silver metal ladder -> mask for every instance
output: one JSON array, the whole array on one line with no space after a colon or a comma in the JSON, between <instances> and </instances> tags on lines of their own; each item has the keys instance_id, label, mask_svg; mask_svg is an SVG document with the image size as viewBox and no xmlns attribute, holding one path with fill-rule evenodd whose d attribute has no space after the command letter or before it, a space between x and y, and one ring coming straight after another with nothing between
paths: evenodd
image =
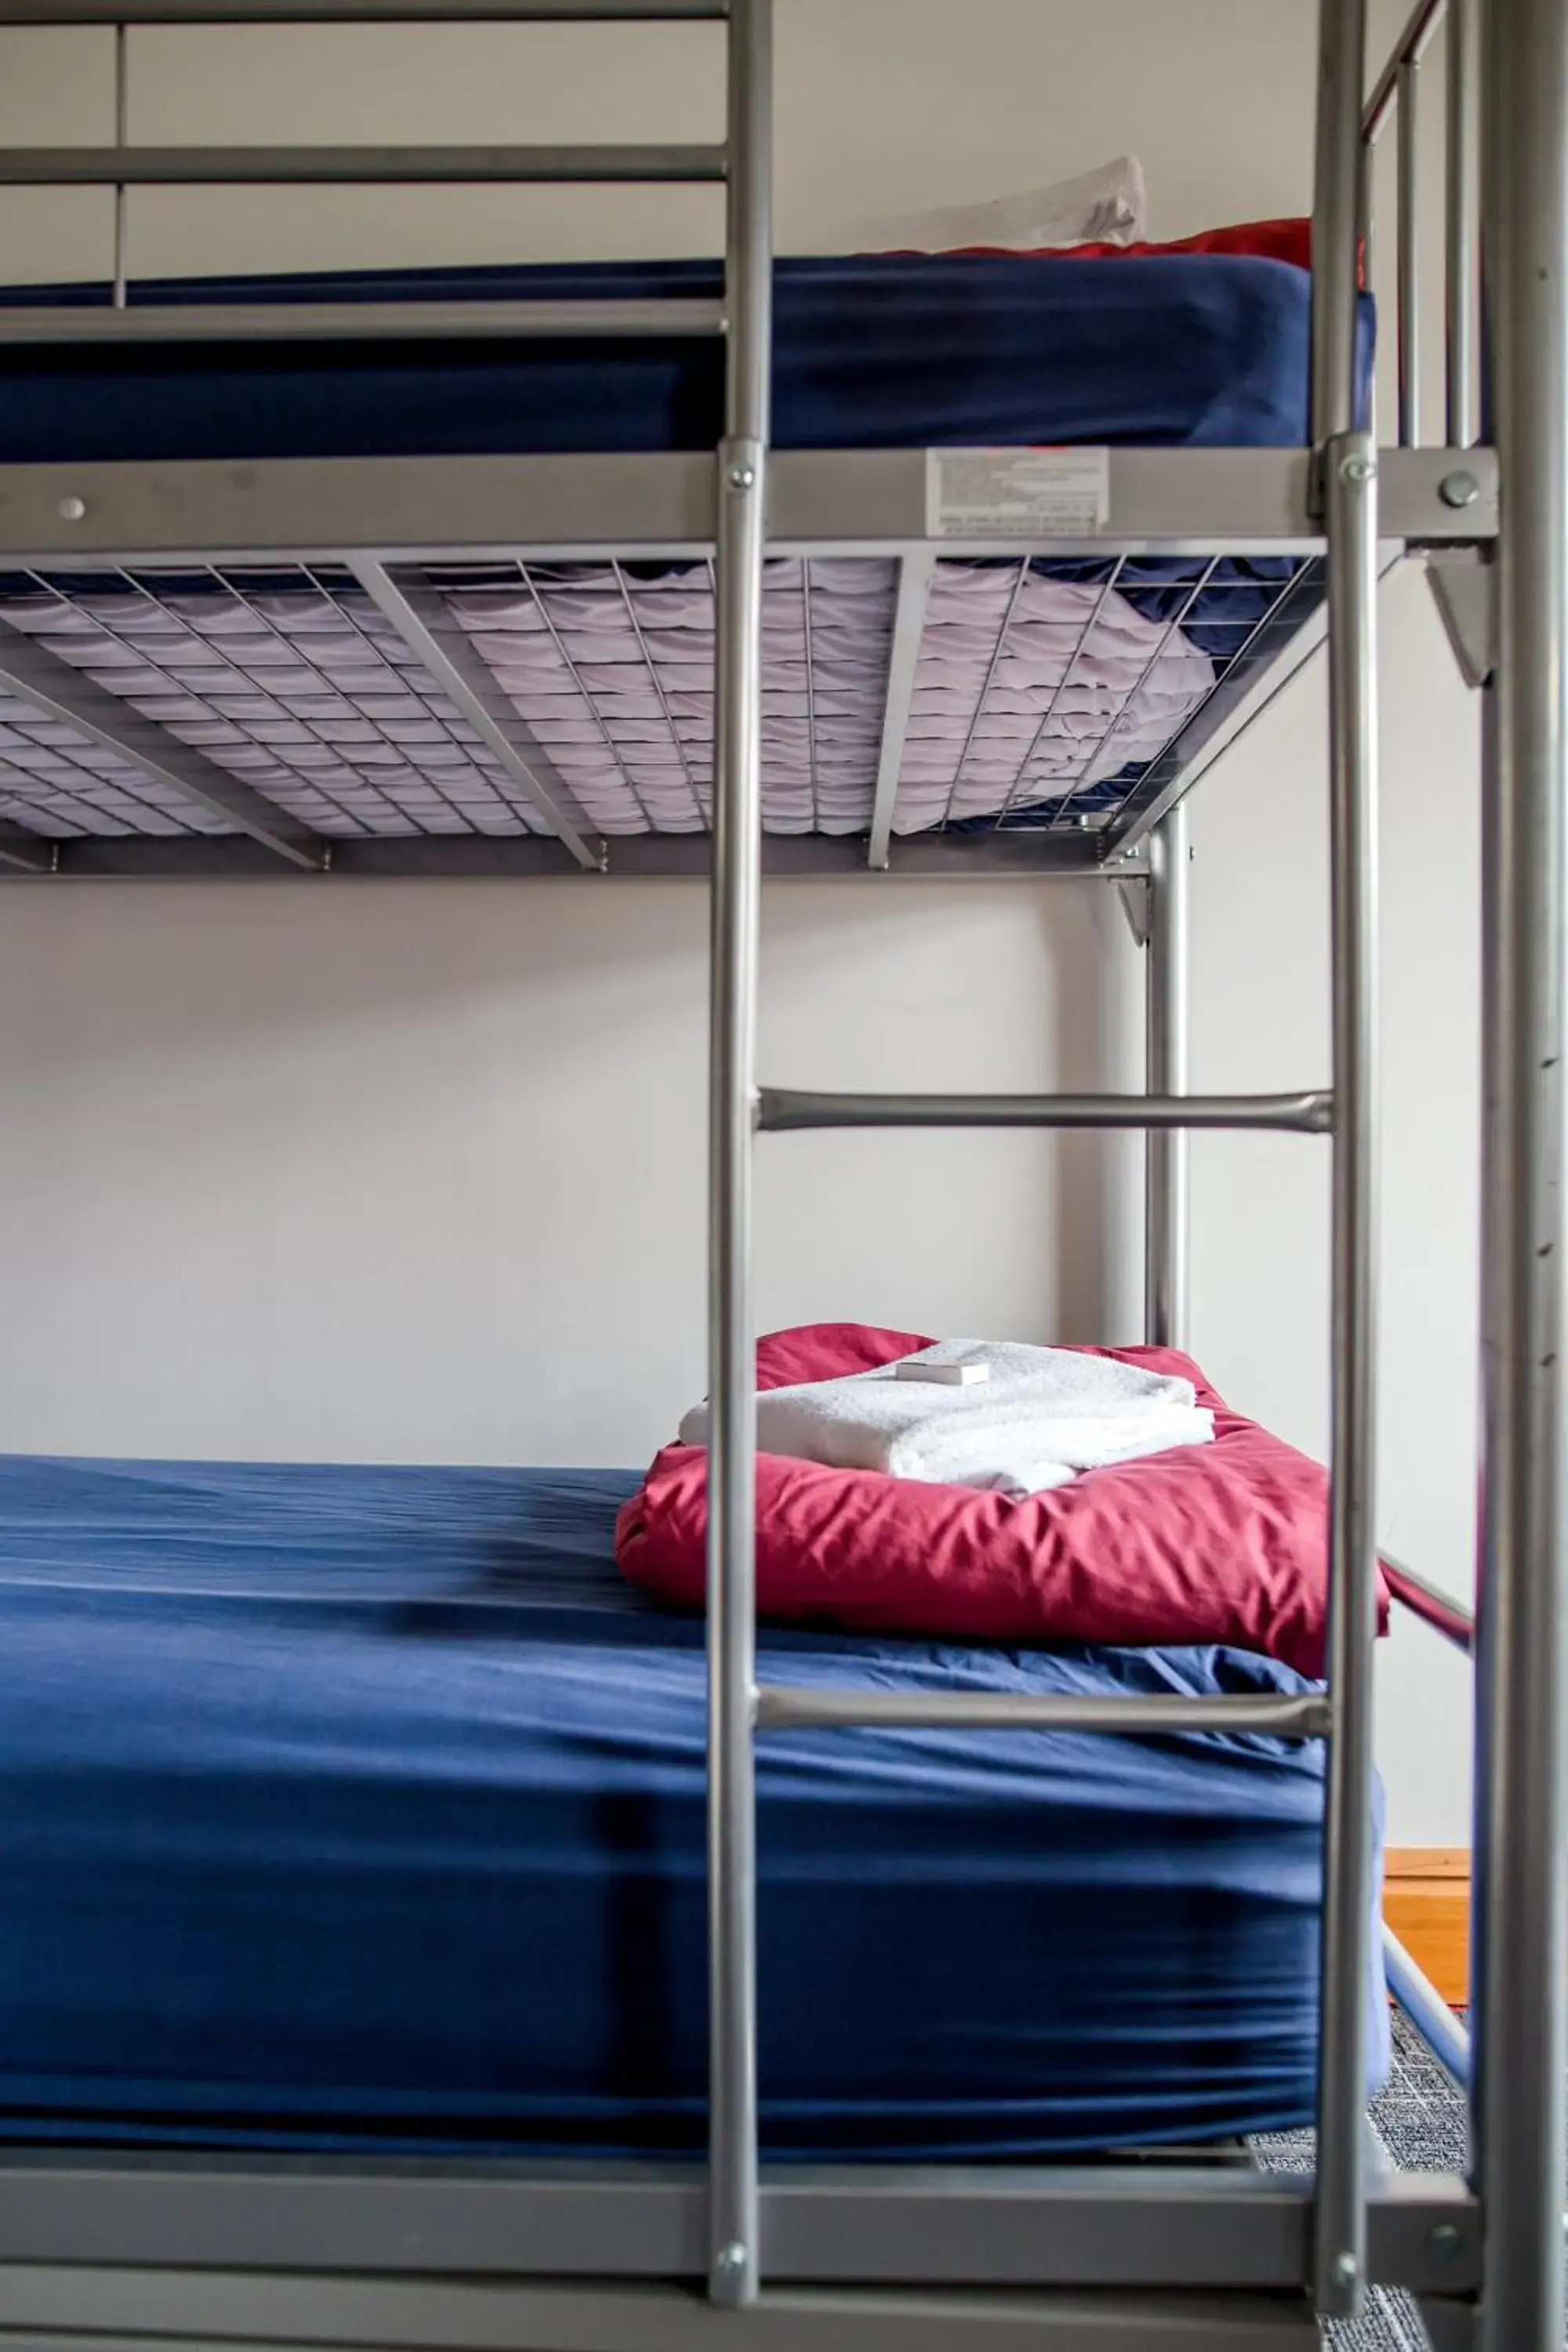
<instances>
[{"instance_id":1,"label":"silver metal ladder","mask_svg":"<svg viewBox=\"0 0 1568 2352\"><path fill-rule=\"evenodd\" d=\"M784 1727L1006 1725L1133 1733L1258 1728L1327 1741L1318 2167L1310 2284L1323 2315L1353 2315L1367 2279L1366 1990L1372 1962L1376 929L1375 632L1378 459L1354 410L1359 243L1368 226L1362 173L1365 0L1322 0L1316 159L1312 434L1326 552L1331 721L1332 1088L1288 1096L1194 1097L1187 1092L1184 972L1186 833L1179 807L1152 840L1148 1090L1140 1096L816 1095L759 1087L755 1054L761 837L760 623L768 466L771 0L734 0L731 11L727 432L719 460L717 794L711 928L708 1861L710 1923L710 2294L742 2306L757 2295L764 2249L759 2243L754 1735ZM1325 1694L1274 1701L1031 1698L758 1687L755 1670L754 1318L752 1294L754 1138L809 1127L1011 1127L1144 1129L1149 1136L1147 1309L1152 1339L1176 1342L1185 1325L1186 1132L1198 1129L1273 1129L1332 1137L1332 1325L1330 1668ZM1526 256L1547 249L1523 212L1564 220L1563 89L1547 104L1528 89L1532 54L1555 69L1564 56L1562 8L1550 0L1494 0L1495 46L1489 66L1514 110L1490 156L1498 200L1499 436L1504 466L1533 459L1548 467L1547 521L1504 554L1501 643L1517 642L1489 765L1496 836L1487 892L1491 1102L1488 1184L1511 1186L1489 1257L1488 1331L1494 1349L1489 1549L1499 1631L1491 1657L1493 1862L1481 1899L1493 1939L1516 1917L1532 1921L1526 1999L1562 1942L1542 1906L1561 1903L1562 1874L1532 1895L1500 1818L1510 1793L1528 1810L1530 1851L1560 1818L1544 1717L1556 1670L1529 1657L1532 1642L1555 1644L1560 1602L1542 1554L1555 1540L1555 1493L1527 1451L1555 1443L1552 1362L1542 1337L1556 1314L1554 1271L1542 1269L1561 1144L1551 1139L1560 1029L1563 712L1524 663L1549 656L1550 614L1563 615L1563 254L1547 301L1551 356L1521 362ZM1525 2184L1505 2101L1526 2110L1525 2141L1561 2156L1559 2022L1531 2072L1517 2035L1493 2015L1497 2175L1521 2202L1517 2221L1494 2221L1511 2268L1484 2336L1489 2352L1535 2352L1542 2315L1561 2284L1561 2250L1543 2232L1543 2190ZM1531 1696L1542 1761L1529 1759L1512 1710Z\"/></svg>"}]
</instances>

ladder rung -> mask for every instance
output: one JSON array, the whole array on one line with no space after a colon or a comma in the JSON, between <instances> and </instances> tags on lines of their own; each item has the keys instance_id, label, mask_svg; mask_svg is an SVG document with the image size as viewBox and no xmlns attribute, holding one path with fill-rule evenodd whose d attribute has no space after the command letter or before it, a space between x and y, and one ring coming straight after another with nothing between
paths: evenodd
<instances>
[{"instance_id":1,"label":"ladder rung","mask_svg":"<svg viewBox=\"0 0 1568 2352\"><path fill-rule=\"evenodd\" d=\"M0 306L0 345L250 341L506 338L685 337L723 333L725 311L718 300L611 300L327 302L234 304L174 303L76 306Z\"/></svg>"},{"instance_id":2,"label":"ladder rung","mask_svg":"<svg viewBox=\"0 0 1568 2352\"><path fill-rule=\"evenodd\" d=\"M1133 1129L1257 1129L1326 1134L1332 1127L1332 1097L1326 1091L1251 1096L1170 1096L1131 1094L945 1095L833 1093L763 1088L758 1098L758 1126L767 1131L837 1128L1018 1128Z\"/></svg>"},{"instance_id":3,"label":"ladder rung","mask_svg":"<svg viewBox=\"0 0 1568 2352\"><path fill-rule=\"evenodd\" d=\"M1127 1735L1193 1732L1253 1733L1307 1738L1327 1737L1331 1727L1331 1701L1322 1692L1274 1697L1240 1695L1116 1696L978 1691L875 1690L843 1687L762 1686L755 1695L755 1724L760 1730L795 1727L973 1728L1023 1727Z\"/></svg>"},{"instance_id":4,"label":"ladder rung","mask_svg":"<svg viewBox=\"0 0 1568 2352\"><path fill-rule=\"evenodd\" d=\"M222 147L182 144L169 147L7 147L0 151L0 185L196 185L384 184L699 183L724 180L726 150L714 145L424 146Z\"/></svg>"}]
</instances>

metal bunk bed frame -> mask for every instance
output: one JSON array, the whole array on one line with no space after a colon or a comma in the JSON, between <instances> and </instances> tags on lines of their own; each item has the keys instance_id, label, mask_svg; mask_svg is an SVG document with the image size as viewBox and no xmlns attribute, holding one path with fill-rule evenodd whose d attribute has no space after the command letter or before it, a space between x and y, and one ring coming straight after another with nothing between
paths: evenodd
<instances>
[{"instance_id":1,"label":"metal bunk bed frame","mask_svg":"<svg viewBox=\"0 0 1568 2352\"><path fill-rule=\"evenodd\" d=\"M0 466L0 551L16 564L344 561L550 822L553 838L327 842L15 631L1 632L0 682L223 815L218 839L50 842L10 828L0 846L7 876L706 872L703 837L610 845L552 788L547 765L422 607L416 566L474 552L717 554L719 653L712 847L710 1588L710 2157L704 2174L677 2168L13 2153L0 2158L0 2344L180 2342L647 2351L732 2341L774 2351L1282 2352L1350 2313L1371 2282L1407 2290L1438 2352L1556 2352L1562 2342L1565 1966L1562 1723L1566 1696L1558 1498L1565 626L1568 625L1568 0L1448 0L1447 445L1419 446L1415 189L1417 71L1443 0L1423 0L1365 103L1365 0L1320 0L1311 450L1110 452L1105 527L1090 540L939 537L921 451L770 453L771 0L0 0L0 23L117 27L120 144L0 153L0 183L98 183L117 194L112 305L0 313L0 338L17 344L278 333L559 332L556 303L185 310L128 302L123 191L130 184L277 181L721 180L727 195L723 304L573 304L573 334L664 330L725 337L727 397L718 465L701 456ZM1296 1702L904 1697L760 1688L754 1672L752 1171L757 1134L807 1125L1142 1129L1147 1135L1147 1335L1179 1342L1187 1317L1187 1133L1192 1128L1293 1129L1332 1139L1331 1655L1326 1692ZM1315 2178L1184 2161L1016 2168L758 2168L753 1739L784 1725L1046 1723L1108 1732L1262 1727L1328 1742L1318 2160ZM1381 565L1407 549L1431 557L1444 614L1472 682L1484 688L1484 1472L1477 1700L1476 2042L1470 2179L1376 2170L1363 2117L1370 1959L1375 1177L1375 592ZM1226 551L1327 552L1327 601L1260 677L1210 700L1112 825L900 844L889 840L921 604L934 556ZM824 1096L761 1087L754 1064L759 892L763 871L1087 875L1122 883L1147 950L1147 1090L1139 1096ZM724 19L729 125L723 148L139 150L124 144L125 26L197 22ZM1328 1091L1195 1097L1187 1091L1187 877L1184 793L1326 636L1331 717L1333 1082ZM764 553L895 553L902 565L881 767L869 843L769 841L760 828L761 598ZM1400 145L1400 446L1380 452L1352 410L1359 248L1370 250L1373 143L1396 108ZM1483 122L1489 446L1475 446L1477 91ZM1394 1947L1394 1982L1457 2074L1467 2071L1463 2038Z\"/></svg>"}]
</instances>

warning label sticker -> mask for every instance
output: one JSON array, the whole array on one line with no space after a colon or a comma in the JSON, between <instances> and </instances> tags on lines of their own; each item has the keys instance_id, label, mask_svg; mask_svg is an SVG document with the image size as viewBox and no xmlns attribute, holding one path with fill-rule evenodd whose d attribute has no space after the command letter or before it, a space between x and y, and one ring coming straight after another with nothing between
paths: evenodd
<instances>
[{"instance_id":1,"label":"warning label sticker","mask_svg":"<svg viewBox=\"0 0 1568 2352\"><path fill-rule=\"evenodd\" d=\"M1096 535L1109 519L1110 455L1105 446L929 449L926 454L926 532L931 538L1026 540L1037 536L1079 537Z\"/></svg>"}]
</instances>

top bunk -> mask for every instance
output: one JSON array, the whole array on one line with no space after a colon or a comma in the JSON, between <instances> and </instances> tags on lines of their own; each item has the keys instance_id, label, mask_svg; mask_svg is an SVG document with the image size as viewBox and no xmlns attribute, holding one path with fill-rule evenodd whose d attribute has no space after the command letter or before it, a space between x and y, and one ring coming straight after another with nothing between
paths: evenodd
<instances>
[{"instance_id":1,"label":"top bunk","mask_svg":"<svg viewBox=\"0 0 1568 2352\"><path fill-rule=\"evenodd\" d=\"M1143 836L1317 647L1324 627L1309 223L1273 223L1168 246L1078 243L1064 250L899 251L773 259L767 226L731 262L616 263L127 282L121 201L112 280L0 291L0 875L41 876L705 874L711 838L721 444L737 267L769 278L772 338L761 643L764 869L775 874L1137 872ZM136 186L367 182L722 180L742 123L721 149L6 149L0 184ZM0 0L5 26L342 18L721 16L722 8L337 0L324 11L260 0ZM1405 446L1379 467L1384 562L1409 549L1471 549L1496 531L1495 471L1485 448ZM1371 418L1374 311L1354 297L1353 422ZM1390 111L1380 85L1367 109L1369 143ZM1403 47L1424 43L1441 5L1426 5Z\"/></svg>"}]
</instances>

